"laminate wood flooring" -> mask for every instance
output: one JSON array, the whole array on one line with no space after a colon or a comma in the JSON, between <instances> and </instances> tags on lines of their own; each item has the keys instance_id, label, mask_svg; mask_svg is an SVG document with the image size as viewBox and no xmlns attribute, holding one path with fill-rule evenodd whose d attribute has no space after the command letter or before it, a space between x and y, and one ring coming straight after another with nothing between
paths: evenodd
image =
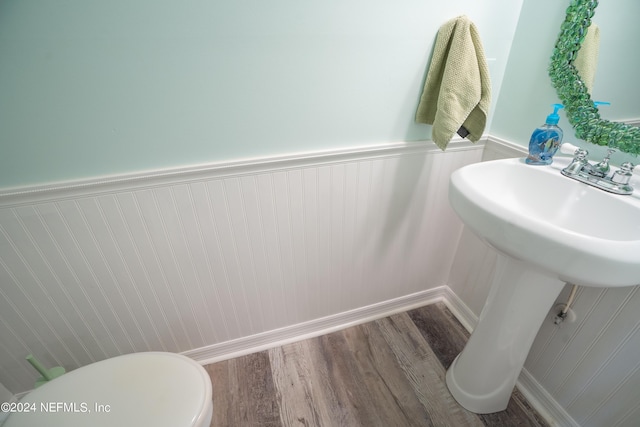
<instances>
[{"instance_id":1,"label":"laminate wood flooring","mask_svg":"<svg viewBox=\"0 0 640 427\"><path fill-rule=\"evenodd\" d=\"M448 391L444 380L446 370L468 339L468 333L442 302L314 338L205 366L212 380L214 409L211 427L275 426L324 426L331 427L372 426L389 427L420 426L533 426L548 426L516 389L506 410L496 414L476 415L458 405Z\"/></svg>"}]
</instances>

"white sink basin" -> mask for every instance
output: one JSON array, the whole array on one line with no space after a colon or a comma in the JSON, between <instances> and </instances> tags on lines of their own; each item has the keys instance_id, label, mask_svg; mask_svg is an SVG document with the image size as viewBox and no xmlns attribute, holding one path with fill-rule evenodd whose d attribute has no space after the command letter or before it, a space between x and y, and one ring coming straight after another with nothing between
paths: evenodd
<instances>
[{"instance_id":1,"label":"white sink basin","mask_svg":"<svg viewBox=\"0 0 640 427\"><path fill-rule=\"evenodd\" d=\"M640 200L636 194L629 196L615 195L562 176L559 170L567 164L567 159L560 159L548 166L529 166L521 159L507 159L470 165L454 172L451 177L450 203L466 225L492 246L512 257L532 264L565 281L580 285L603 287L629 286L640 284Z\"/></svg>"},{"instance_id":2,"label":"white sink basin","mask_svg":"<svg viewBox=\"0 0 640 427\"><path fill-rule=\"evenodd\" d=\"M606 287L640 285L640 183L632 182L638 193L631 196L614 195L563 176L559 172L568 163L568 159L558 159L550 166L529 166L521 159L507 159L470 165L453 172L450 183L450 203L465 224L499 252L491 288L477 325L465 347L447 371L446 382L453 397L466 409L479 413L497 412L506 408L514 386L537 332L567 282L579 285Z\"/></svg>"}]
</instances>

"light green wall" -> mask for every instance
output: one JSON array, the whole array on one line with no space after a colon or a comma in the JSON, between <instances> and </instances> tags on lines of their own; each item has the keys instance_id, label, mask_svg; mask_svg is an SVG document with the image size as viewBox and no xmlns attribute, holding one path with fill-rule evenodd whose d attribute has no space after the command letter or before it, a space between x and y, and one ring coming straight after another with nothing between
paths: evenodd
<instances>
[{"instance_id":1,"label":"light green wall","mask_svg":"<svg viewBox=\"0 0 640 427\"><path fill-rule=\"evenodd\" d=\"M497 101L495 113L490 133L505 140L526 145L534 129L543 123L546 117L551 111L551 104L559 102L557 95L551 84L547 71L552 51L569 1L547 0L525 0L508 61L500 97ZM565 131L570 129L563 114L560 125Z\"/></svg>"},{"instance_id":2,"label":"light green wall","mask_svg":"<svg viewBox=\"0 0 640 427\"><path fill-rule=\"evenodd\" d=\"M54 2L6 0L0 2L0 189L236 159L359 146L379 143L430 139L429 126L414 124L413 118L436 30L447 19L465 13L478 24L489 62L495 98L487 132L525 146L533 129L543 122L557 98L547 75L548 62L569 0L452 0L445 3L433 0L386 1L334 0L313 3L291 0L222 2L153 0L59 0ZM603 29L602 63L595 80L594 97L611 100L614 106L602 110L604 118L639 118L640 85L627 83L640 66L636 47L640 38L640 27L632 22L640 12L637 0L610 0L598 7L595 19ZM565 139L576 143L571 127L562 115ZM615 57L628 61L615 74ZM617 21L612 32L610 20Z\"/></svg>"},{"instance_id":3,"label":"light green wall","mask_svg":"<svg viewBox=\"0 0 640 427\"><path fill-rule=\"evenodd\" d=\"M439 25L458 15L467 14L477 23L483 38L497 94L520 10L522 0L419 0L395 1L331 0L314 2L294 0L187 1L159 0L2 0L0 10L0 189L228 160L431 138L429 127L412 122L432 46Z\"/></svg>"}]
</instances>

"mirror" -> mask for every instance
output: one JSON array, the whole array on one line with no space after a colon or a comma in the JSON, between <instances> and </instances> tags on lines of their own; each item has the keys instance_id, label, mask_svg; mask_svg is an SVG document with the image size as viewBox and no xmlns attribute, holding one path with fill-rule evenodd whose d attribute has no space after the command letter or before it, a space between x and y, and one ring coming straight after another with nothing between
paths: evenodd
<instances>
[{"instance_id":1,"label":"mirror","mask_svg":"<svg viewBox=\"0 0 640 427\"><path fill-rule=\"evenodd\" d=\"M576 137L597 145L609 146L623 152L635 155L640 154L640 127L636 127L625 124L602 119L584 83L581 79L573 63L585 37L598 4L598 0L571 0L552 55L549 70L552 84L565 108L566 115L569 121L574 128Z\"/></svg>"}]
</instances>

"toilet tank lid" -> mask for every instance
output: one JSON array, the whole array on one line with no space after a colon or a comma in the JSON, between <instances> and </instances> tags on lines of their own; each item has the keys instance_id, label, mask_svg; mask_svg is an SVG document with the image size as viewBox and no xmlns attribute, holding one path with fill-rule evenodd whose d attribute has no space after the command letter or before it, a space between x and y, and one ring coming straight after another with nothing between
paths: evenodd
<instances>
[{"instance_id":1,"label":"toilet tank lid","mask_svg":"<svg viewBox=\"0 0 640 427\"><path fill-rule=\"evenodd\" d=\"M185 427L198 426L200 420L212 404L212 395L210 378L204 368L191 359L178 354L162 352L144 352L120 356L94 363L72 371L30 392L20 401L23 412L10 414L3 427L41 426L56 427L77 427L90 425L94 427L121 425L147 425L173 427Z\"/></svg>"}]
</instances>

